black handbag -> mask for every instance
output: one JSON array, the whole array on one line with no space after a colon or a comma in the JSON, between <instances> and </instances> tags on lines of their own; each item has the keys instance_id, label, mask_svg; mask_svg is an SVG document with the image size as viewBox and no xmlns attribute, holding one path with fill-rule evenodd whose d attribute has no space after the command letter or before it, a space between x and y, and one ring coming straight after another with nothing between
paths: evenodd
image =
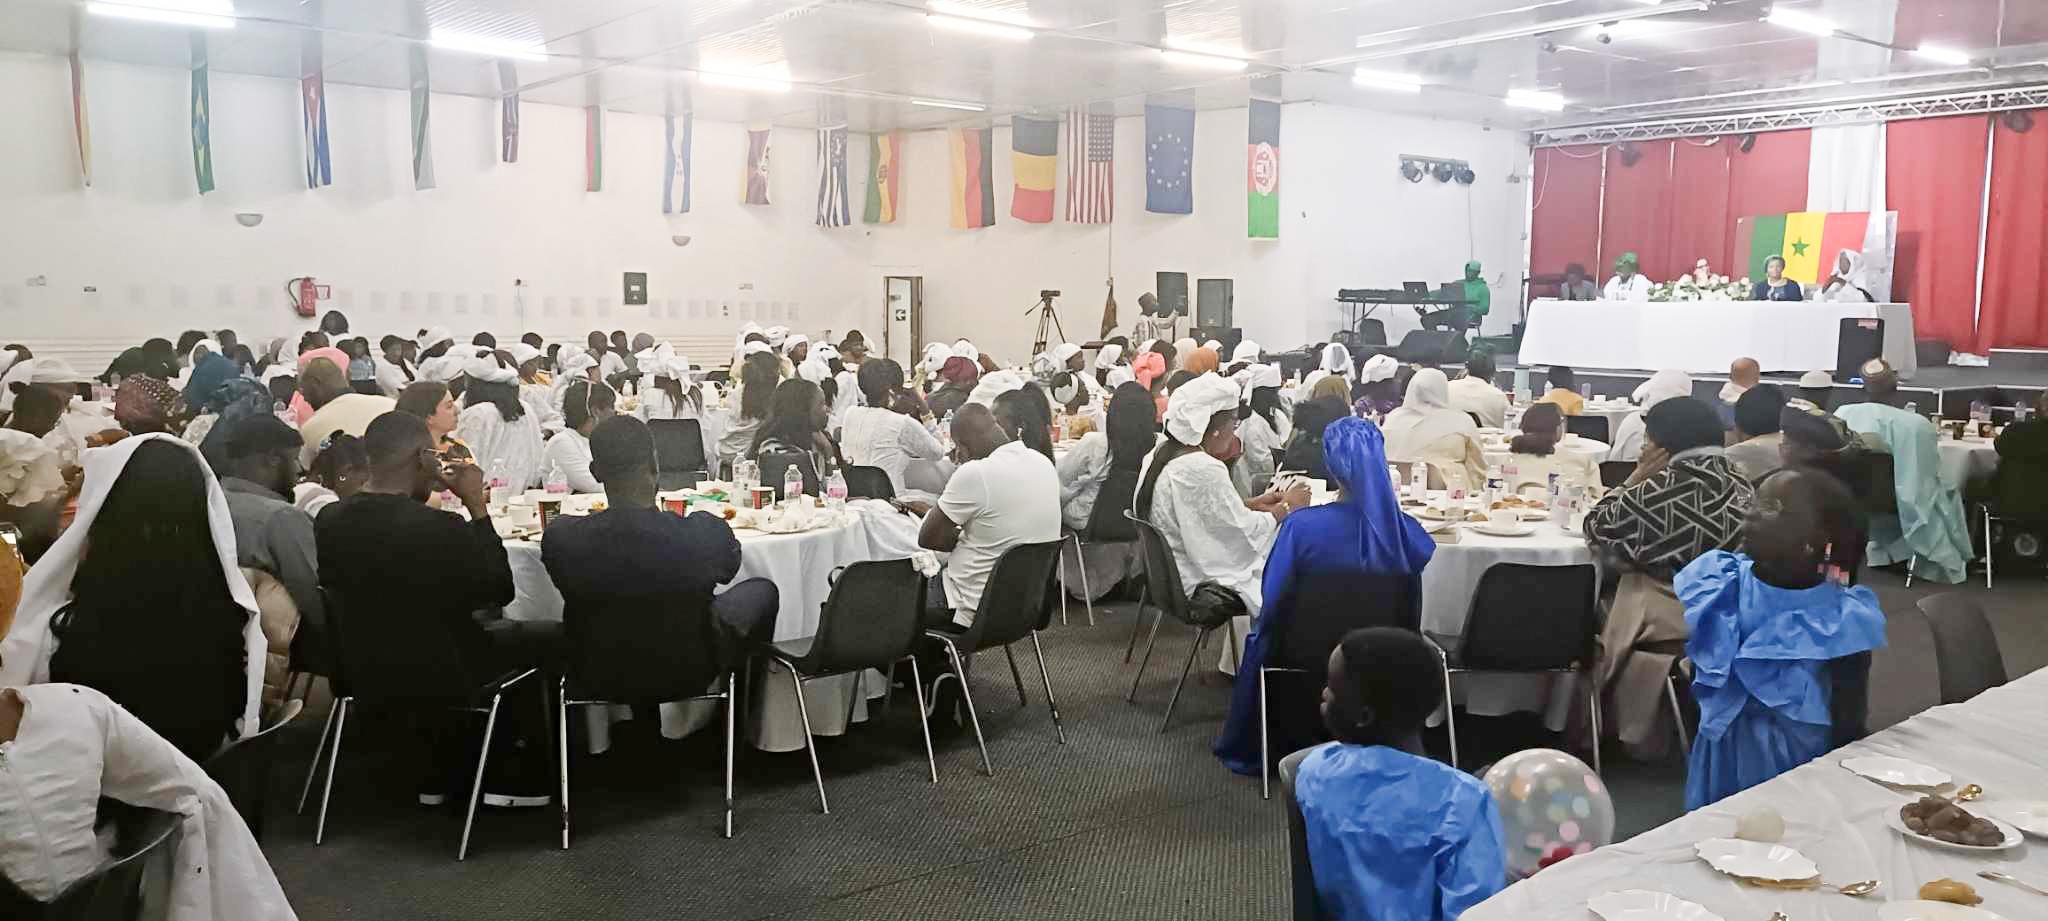
<instances>
[{"instance_id":1,"label":"black handbag","mask_svg":"<svg viewBox=\"0 0 2048 921\"><path fill-rule=\"evenodd\" d=\"M1225 623L1236 617L1248 614L1248 608L1243 599L1233 590L1213 580L1207 580L1198 584L1189 596L1189 610L1193 624L1204 627L1214 627Z\"/></svg>"}]
</instances>

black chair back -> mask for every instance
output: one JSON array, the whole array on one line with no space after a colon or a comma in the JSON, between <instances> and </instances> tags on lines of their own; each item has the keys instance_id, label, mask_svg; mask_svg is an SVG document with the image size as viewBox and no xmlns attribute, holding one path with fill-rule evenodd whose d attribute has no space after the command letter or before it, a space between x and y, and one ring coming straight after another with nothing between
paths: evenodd
<instances>
[{"instance_id":1,"label":"black chair back","mask_svg":"<svg viewBox=\"0 0 2048 921\"><path fill-rule=\"evenodd\" d=\"M1131 522L1138 534L1147 596L1151 604L1160 607L1169 616L1184 623L1192 623L1187 594L1182 585L1171 549L1156 527L1132 513L1126 512L1125 518Z\"/></svg>"},{"instance_id":2,"label":"black chair back","mask_svg":"<svg viewBox=\"0 0 2048 921\"><path fill-rule=\"evenodd\" d=\"M1576 664L1591 667L1599 620L1595 602L1596 580L1594 565L1547 566L1517 563L1494 563L1482 574L1474 595L1458 653L1458 665L1476 670L1529 671L1570 668Z\"/></svg>"},{"instance_id":3,"label":"black chair back","mask_svg":"<svg viewBox=\"0 0 2048 921\"><path fill-rule=\"evenodd\" d=\"M1325 921L1332 916L1322 909L1318 897L1309 853L1305 818L1295 794L1295 780L1301 764L1312 749L1305 748L1287 755L1279 761L1277 771L1288 818L1292 915L1293 921Z\"/></svg>"},{"instance_id":4,"label":"black chair back","mask_svg":"<svg viewBox=\"0 0 2048 921\"><path fill-rule=\"evenodd\" d=\"M1608 417L1603 415L1566 415L1564 419L1567 432L1591 439L1605 442L1610 441L1610 427Z\"/></svg>"},{"instance_id":5,"label":"black chair back","mask_svg":"<svg viewBox=\"0 0 2048 921\"><path fill-rule=\"evenodd\" d=\"M339 675L330 676L338 695L426 705L465 705L478 687L494 676L471 672L488 641L466 613L458 615L406 606L365 605L353 603L347 586L322 586L327 590L325 611Z\"/></svg>"},{"instance_id":6,"label":"black chair back","mask_svg":"<svg viewBox=\"0 0 2048 921\"><path fill-rule=\"evenodd\" d=\"M1867 515L1875 516L1896 516L1899 510L1896 489L1894 457L1887 453L1870 452L1862 455L1863 474L1859 479L1866 484L1863 493Z\"/></svg>"},{"instance_id":7,"label":"black chair back","mask_svg":"<svg viewBox=\"0 0 2048 921\"><path fill-rule=\"evenodd\" d=\"M651 703L677 700L699 695L728 670L721 652L723 640L713 621L709 595L696 597L618 586L616 592L583 596L572 589L564 591L564 673L572 697L626 703Z\"/></svg>"},{"instance_id":8,"label":"black chair back","mask_svg":"<svg viewBox=\"0 0 2048 921\"><path fill-rule=\"evenodd\" d=\"M180 830L182 816L150 809L126 809L116 823L116 843L111 857L88 875L72 882L48 902L33 900L0 875L0 917L12 921L132 921L140 916L143 876L148 865L155 856L169 851Z\"/></svg>"},{"instance_id":9,"label":"black chair back","mask_svg":"<svg viewBox=\"0 0 2048 921\"><path fill-rule=\"evenodd\" d=\"M1347 633L1370 627L1398 627L1414 631L1420 628L1420 592L1412 591L1416 578L1408 575L1349 572L1311 572L1305 575L1293 590L1292 609L1297 612L1270 642L1266 667L1298 669L1312 674L1312 686L1321 687L1330 653Z\"/></svg>"},{"instance_id":10,"label":"black chair back","mask_svg":"<svg viewBox=\"0 0 2048 921\"><path fill-rule=\"evenodd\" d=\"M285 701L271 721L254 735L232 742L204 762L203 769L228 795L237 812L259 842L262 837L266 802L278 731L293 721L304 708L303 700L291 699Z\"/></svg>"},{"instance_id":11,"label":"black chair back","mask_svg":"<svg viewBox=\"0 0 2048 921\"><path fill-rule=\"evenodd\" d=\"M895 497L893 486L884 470L878 467L872 466L849 465L844 472L847 484L848 498L867 498L889 500Z\"/></svg>"},{"instance_id":12,"label":"black chair back","mask_svg":"<svg viewBox=\"0 0 2048 921\"><path fill-rule=\"evenodd\" d=\"M1599 467L1600 476L1603 487L1614 488L1623 485L1632 474L1636 466L1636 461L1602 461Z\"/></svg>"},{"instance_id":13,"label":"black chair back","mask_svg":"<svg viewBox=\"0 0 2048 921\"><path fill-rule=\"evenodd\" d=\"M692 486L709 473L699 421L694 419L659 419L648 421L649 429L655 446L657 470L657 488L664 490L684 489Z\"/></svg>"},{"instance_id":14,"label":"black chair back","mask_svg":"<svg viewBox=\"0 0 2048 921\"><path fill-rule=\"evenodd\" d=\"M1126 516L1140 482L1139 470L1135 469L1111 470L1101 484L1082 539L1088 542L1116 543L1138 541L1138 532Z\"/></svg>"},{"instance_id":15,"label":"black chair back","mask_svg":"<svg viewBox=\"0 0 2048 921\"><path fill-rule=\"evenodd\" d=\"M922 632L921 620L926 582L907 559L856 562L839 571L821 611L818 632L803 664L810 673L836 673L865 668L883 668L909 654Z\"/></svg>"},{"instance_id":16,"label":"black chair back","mask_svg":"<svg viewBox=\"0 0 2048 921\"><path fill-rule=\"evenodd\" d=\"M1048 625L1052 612L1050 587L1057 558L1064 540L1014 545L1006 550L998 560L986 583L975 619L965 636L964 650L979 650L1013 643Z\"/></svg>"},{"instance_id":17,"label":"black chair back","mask_svg":"<svg viewBox=\"0 0 2048 921\"><path fill-rule=\"evenodd\" d=\"M789 498L784 493L784 479L786 470L794 465L801 473L804 493L813 496L823 495L811 457L804 452L762 452L757 458L760 471L760 485L774 488L777 501Z\"/></svg>"},{"instance_id":18,"label":"black chair back","mask_svg":"<svg viewBox=\"0 0 2048 921\"><path fill-rule=\"evenodd\" d=\"M326 621L336 616L333 612L338 603L331 592L321 586L321 619L301 617L290 645L289 654L290 670L328 678L332 682L338 670L338 655L333 637Z\"/></svg>"},{"instance_id":19,"label":"black chair back","mask_svg":"<svg viewBox=\"0 0 2048 921\"><path fill-rule=\"evenodd\" d=\"M1980 606L1966 594L1951 592L1922 598L1917 603L1932 632L1942 704L1958 703L1970 699L1985 690L2004 684L2008 676L1996 638Z\"/></svg>"},{"instance_id":20,"label":"black chair back","mask_svg":"<svg viewBox=\"0 0 2048 921\"><path fill-rule=\"evenodd\" d=\"M1357 339L1360 344L1371 346L1382 346L1387 344L1385 325L1383 321L1376 318L1368 318L1359 321Z\"/></svg>"}]
</instances>

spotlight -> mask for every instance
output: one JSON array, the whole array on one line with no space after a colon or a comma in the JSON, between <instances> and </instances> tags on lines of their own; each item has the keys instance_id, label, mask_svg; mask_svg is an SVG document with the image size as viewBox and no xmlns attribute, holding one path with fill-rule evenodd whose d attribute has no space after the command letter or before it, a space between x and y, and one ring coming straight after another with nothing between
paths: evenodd
<instances>
[{"instance_id":1,"label":"spotlight","mask_svg":"<svg viewBox=\"0 0 2048 921\"><path fill-rule=\"evenodd\" d=\"M2012 111L2004 114L2002 120L2006 127L2016 133L2027 133L2033 126L2034 122L2032 116L2027 111Z\"/></svg>"},{"instance_id":2,"label":"spotlight","mask_svg":"<svg viewBox=\"0 0 2048 921\"><path fill-rule=\"evenodd\" d=\"M1454 177L1458 183L1465 185L1472 185L1476 180L1476 172L1468 166L1464 166L1457 169Z\"/></svg>"},{"instance_id":3,"label":"spotlight","mask_svg":"<svg viewBox=\"0 0 2048 921\"><path fill-rule=\"evenodd\" d=\"M1441 183L1446 183L1452 181L1457 168L1449 162L1439 161L1432 168L1432 175Z\"/></svg>"},{"instance_id":4,"label":"spotlight","mask_svg":"<svg viewBox=\"0 0 2048 921\"><path fill-rule=\"evenodd\" d=\"M240 212L235 214L235 220L242 226L248 228L252 228L261 224L264 218L264 214L253 212Z\"/></svg>"},{"instance_id":5,"label":"spotlight","mask_svg":"<svg viewBox=\"0 0 2048 921\"><path fill-rule=\"evenodd\" d=\"M1616 146L1618 157L1623 165L1627 167L1633 167L1641 158L1641 152L1633 142L1623 142Z\"/></svg>"},{"instance_id":6,"label":"spotlight","mask_svg":"<svg viewBox=\"0 0 2048 921\"><path fill-rule=\"evenodd\" d=\"M1752 151L1757 141L1757 135L1754 133L1747 133L1742 136L1739 146L1740 151L1746 154Z\"/></svg>"},{"instance_id":7,"label":"spotlight","mask_svg":"<svg viewBox=\"0 0 2048 921\"><path fill-rule=\"evenodd\" d=\"M1425 174L1424 168L1414 161L1405 159L1400 162L1400 174L1411 183L1421 181Z\"/></svg>"},{"instance_id":8,"label":"spotlight","mask_svg":"<svg viewBox=\"0 0 2048 921\"><path fill-rule=\"evenodd\" d=\"M692 237L688 235L672 235L670 239L673 245L680 247L686 246L691 242Z\"/></svg>"}]
</instances>

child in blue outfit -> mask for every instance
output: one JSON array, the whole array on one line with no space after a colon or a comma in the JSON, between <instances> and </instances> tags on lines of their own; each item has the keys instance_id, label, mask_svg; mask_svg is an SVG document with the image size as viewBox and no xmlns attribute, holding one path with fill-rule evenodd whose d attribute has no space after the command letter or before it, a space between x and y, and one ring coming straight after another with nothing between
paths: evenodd
<instances>
[{"instance_id":1,"label":"child in blue outfit","mask_svg":"<svg viewBox=\"0 0 2048 921\"><path fill-rule=\"evenodd\" d=\"M1419 731L1443 698L1437 654L1418 633L1395 628L1369 628L1350 632L1331 654L1321 708L1324 722L1336 740L1311 749L1297 772L1294 792L1303 814L1315 888L1325 915L1343 921L1449 921L1499 891L1506 883L1503 830L1490 790L1478 779L1424 756Z\"/></svg>"}]
</instances>

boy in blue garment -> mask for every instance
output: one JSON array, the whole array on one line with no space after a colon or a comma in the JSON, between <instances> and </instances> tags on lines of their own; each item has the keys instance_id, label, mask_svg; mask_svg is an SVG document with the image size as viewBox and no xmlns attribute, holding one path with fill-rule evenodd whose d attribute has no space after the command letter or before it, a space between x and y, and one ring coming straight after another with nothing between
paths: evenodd
<instances>
[{"instance_id":1,"label":"boy in blue garment","mask_svg":"<svg viewBox=\"0 0 2048 921\"><path fill-rule=\"evenodd\" d=\"M1419 634L1396 628L1369 628L1350 632L1331 654L1321 708L1324 722L1336 740L1313 749L1300 764L1294 789L1303 815L1316 891L1327 915L1340 921L1450 921L1505 887L1506 875L1502 825L1488 788L1480 780L1422 755L1421 727L1443 699L1438 655Z\"/></svg>"}]
</instances>

